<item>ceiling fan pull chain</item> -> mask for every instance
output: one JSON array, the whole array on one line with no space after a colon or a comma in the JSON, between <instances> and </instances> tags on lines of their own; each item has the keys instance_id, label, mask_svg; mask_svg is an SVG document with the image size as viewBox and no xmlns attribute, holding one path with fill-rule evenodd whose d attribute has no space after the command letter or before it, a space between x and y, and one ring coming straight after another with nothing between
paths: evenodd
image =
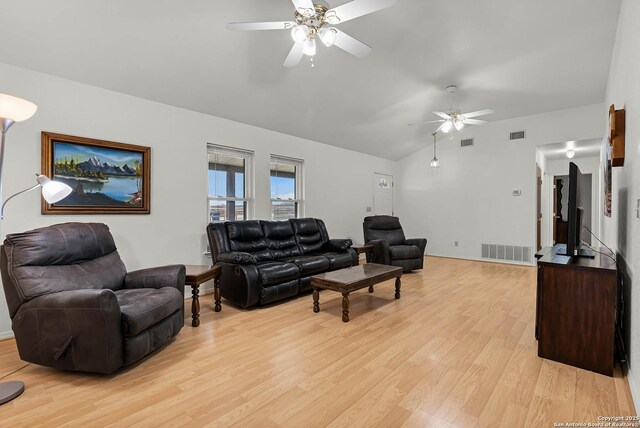
<instances>
[{"instance_id":1,"label":"ceiling fan pull chain","mask_svg":"<svg viewBox=\"0 0 640 428\"><path fill-rule=\"evenodd\" d=\"M315 68L314 59L314 58L312 55L310 58L311 68Z\"/></svg>"}]
</instances>

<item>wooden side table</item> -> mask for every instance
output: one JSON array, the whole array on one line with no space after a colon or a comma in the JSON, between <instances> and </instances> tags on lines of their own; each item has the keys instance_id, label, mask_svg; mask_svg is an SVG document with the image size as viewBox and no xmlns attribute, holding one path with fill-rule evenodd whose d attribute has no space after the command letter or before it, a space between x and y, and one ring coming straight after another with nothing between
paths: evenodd
<instances>
[{"instance_id":1,"label":"wooden side table","mask_svg":"<svg viewBox=\"0 0 640 428\"><path fill-rule=\"evenodd\" d=\"M188 285L192 287L192 326L197 328L200 324L199 315L200 310L199 297L199 285L212 279L214 280L214 302L215 300L214 312L221 312L221 299L219 287L219 279L221 272L221 266L203 265L185 265L186 271L185 285Z\"/></svg>"},{"instance_id":2,"label":"wooden side table","mask_svg":"<svg viewBox=\"0 0 640 428\"><path fill-rule=\"evenodd\" d=\"M373 257L373 245L369 244L355 244L351 246L356 252L359 255L364 253L365 254L367 263L371 262ZM359 263L359 257L358 259L358 265Z\"/></svg>"}]
</instances>

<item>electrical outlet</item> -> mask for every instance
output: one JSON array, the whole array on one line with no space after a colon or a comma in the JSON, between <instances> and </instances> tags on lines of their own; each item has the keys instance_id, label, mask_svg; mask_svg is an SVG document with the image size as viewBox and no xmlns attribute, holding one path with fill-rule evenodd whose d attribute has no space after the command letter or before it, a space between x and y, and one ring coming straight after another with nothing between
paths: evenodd
<instances>
[{"instance_id":1,"label":"electrical outlet","mask_svg":"<svg viewBox=\"0 0 640 428\"><path fill-rule=\"evenodd\" d=\"M454 246L457 247L459 246L459 241L455 240L457 241L454 241Z\"/></svg>"},{"instance_id":2,"label":"electrical outlet","mask_svg":"<svg viewBox=\"0 0 640 428\"><path fill-rule=\"evenodd\" d=\"M512 192L512 196L521 196L521 190L519 189L514 189Z\"/></svg>"}]
</instances>

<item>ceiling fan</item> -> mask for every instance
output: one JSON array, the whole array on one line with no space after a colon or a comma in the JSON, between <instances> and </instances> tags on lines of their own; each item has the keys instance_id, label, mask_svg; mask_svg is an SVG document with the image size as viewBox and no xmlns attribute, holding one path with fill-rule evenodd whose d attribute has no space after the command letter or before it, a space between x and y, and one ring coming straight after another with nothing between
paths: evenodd
<instances>
[{"instance_id":1,"label":"ceiling fan","mask_svg":"<svg viewBox=\"0 0 640 428\"><path fill-rule=\"evenodd\" d=\"M432 112L442 119L411 124L409 126L431 123L442 123L435 132L442 132L447 133L454 128L459 131L466 125L481 125L486 123L489 121L471 118L495 113L490 109L485 109L467 113L463 113L459 110L453 108L453 97L457 89L458 88L454 85L447 86L446 90L450 95L451 100L450 105L450 109L446 112Z\"/></svg>"},{"instance_id":2,"label":"ceiling fan","mask_svg":"<svg viewBox=\"0 0 640 428\"><path fill-rule=\"evenodd\" d=\"M232 22L227 25L227 29L244 31L259 30L291 30L294 45L286 59L283 65L288 67L297 66L304 55L310 56L313 67L313 57L316 53L316 39L320 39L325 46L329 47L334 45L359 58L366 56L372 51L370 47L332 26L352 19L375 12L393 5L397 0L354 0L339 6L332 8L323 0L291 0L296 8L293 21L271 22Z\"/></svg>"}]
</instances>

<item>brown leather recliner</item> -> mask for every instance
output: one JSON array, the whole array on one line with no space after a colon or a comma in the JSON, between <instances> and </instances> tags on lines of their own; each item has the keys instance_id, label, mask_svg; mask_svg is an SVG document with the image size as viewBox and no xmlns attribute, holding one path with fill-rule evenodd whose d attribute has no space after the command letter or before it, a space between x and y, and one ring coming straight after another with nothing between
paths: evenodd
<instances>
[{"instance_id":1,"label":"brown leather recliner","mask_svg":"<svg viewBox=\"0 0 640 428\"><path fill-rule=\"evenodd\" d=\"M185 267L181 265L166 266L127 273L107 226L99 223L65 223L21 233L8 235L0 251L0 268L4 290L20 357L26 361L55 368L108 374L137 361L161 346L178 333L184 324L184 297Z\"/></svg>"}]
</instances>

